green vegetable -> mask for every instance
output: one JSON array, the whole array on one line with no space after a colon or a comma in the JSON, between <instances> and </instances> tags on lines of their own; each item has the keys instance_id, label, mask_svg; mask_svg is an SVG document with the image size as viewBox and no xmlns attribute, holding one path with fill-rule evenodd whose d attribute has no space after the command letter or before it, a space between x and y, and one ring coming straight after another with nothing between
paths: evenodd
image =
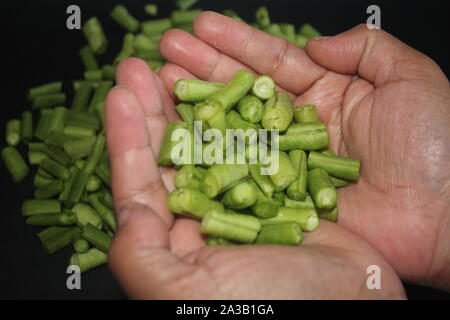
<instances>
[{"instance_id":1,"label":"green vegetable","mask_svg":"<svg viewBox=\"0 0 450 320\"><path fill-rule=\"evenodd\" d=\"M82 236L82 237L88 241L97 248L102 251L106 253L108 252L110 246L113 238L106 233L93 226L89 223L88 223L83 227Z\"/></svg>"},{"instance_id":2,"label":"green vegetable","mask_svg":"<svg viewBox=\"0 0 450 320\"><path fill-rule=\"evenodd\" d=\"M32 109L40 109L54 107L59 105L63 105L66 101L66 94L64 93L57 93L55 94L51 94L39 96L33 99L32 104Z\"/></svg>"},{"instance_id":3,"label":"green vegetable","mask_svg":"<svg viewBox=\"0 0 450 320\"><path fill-rule=\"evenodd\" d=\"M90 46L83 46L79 51L79 55L84 65L86 70L98 70L99 66L96 58L93 51L91 50Z\"/></svg>"},{"instance_id":4,"label":"green vegetable","mask_svg":"<svg viewBox=\"0 0 450 320\"><path fill-rule=\"evenodd\" d=\"M316 230L319 226L319 221L317 213L314 208L300 208L280 207L277 212L276 216L266 219L260 219L261 225L268 225L289 222L295 222L300 226L302 230L310 232Z\"/></svg>"},{"instance_id":5,"label":"green vegetable","mask_svg":"<svg viewBox=\"0 0 450 320\"><path fill-rule=\"evenodd\" d=\"M284 223L268 225L263 225L260 232L257 237L255 241L256 244L268 244L291 245L296 245L300 244L303 238L302 231L297 223L293 222L288 222Z\"/></svg>"},{"instance_id":6,"label":"green vegetable","mask_svg":"<svg viewBox=\"0 0 450 320\"><path fill-rule=\"evenodd\" d=\"M53 200L42 200L30 199L24 201L22 207L22 215L27 216L45 214L55 214L61 212L61 203L57 200L51 199Z\"/></svg>"},{"instance_id":7,"label":"green vegetable","mask_svg":"<svg viewBox=\"0 0 450 320\"><path fill-rule=\"evenodd\" d=\"M299 123L291 125L287 131L285 135L279 136L279 149L284 151L289 150L301 149L304 150L317 150L328 146L329 141L329 137L326 129L324 124L319 122L306 123Z\"/></svg>"},{"instance_id":8,"label":"green vegetable","mask_svg":"<svg viewBox=\"0 0 450 320\"><path fill-rule=\"evenodd\" d=\"M275 88L275 84L273 80L273 79L268 76L264 75L261 75L255 79L254 85L252 89L252 93L258 98L262 100L267 100L271 98L276 95Z\"/></svg>"},{"instance_id":9,"label":"green vegetable","mask_svg":"<svg viewBox=\"0 0 450 320\"><path fill-rule=\"evenodd\" d=\"M317 113L316 106L311 104L305 104L294 108L294 115L295 121L298 123L313 122L319 122L318 114Z\"/></svg>"},{"instance_id":10,"label":"green vegetable","mask_svg":"<svg viewBox=\"0 0 450 320\"><path fill-rule=\"evenodd\" d=\"M307 183L307 176L308 172L307 165L307 156L305 152L301 150L293 150L289 152L289 157L292 163L297 170L297 178L290 185L287 190L287 195L291 198L297 200L301 200L305 199L306 195Z\"/></svg>"},{"instance_id":11,"label":"green vegetable","mask_svg":"<svg viewBox=\"0 0 450 320\"><path fill-rule=\"evenodd\" d=\"M219 194L225 191L225 189L235 182L247 177L249 173L248 164L238 164L234 165L222 164L215 164L208 169L205 173L204 179L202 180L201 187L202 190L209 198L213 198Z\"/></svg>"},{"instance_id":12,"label":"green vegetable","mask_svg":"<svg viewBox=\"0 0 450 320\"><path fill-rule=\"evenodd\" d=\"M51 94L56 94L61 92L62 84L61 80L57 82L53 82L42 85L32 88L29 89L27 97L28 97L28 100L32 100L37 97L39 96L43 96Z\"/></svg>"},{"instance_id":13,"label":"green vegetable","mask_svg":"<svg viewBox=\"0 0 450 320\"><path fill-rule=\"evenodd\" d=\"M96 17L92 17L85 23L82 29L85 36L91 49L95 54L99 55L103 54L107 50L108 42L104 33L102 26L99 21Z\"/></svg>"},{"instance_id":14,"label":"green vegetable","mask_svg":"<svg viewBox=\"0 0 450 320\"><path fill-rule=\"evenodd\" d=\"M107 263L108 259L108 255L101 251L96 248L91 248L88 252L84 253L75 253L71 256L70 261L70 265L75 265L79 266L81 272L85 272L92 269L100 266Z\"/></svg>"},{"instance_id":15,"label":"green vegetable","mask_svg":"<svg viewBox=\"0 0 450 320\"><path fill-rule=\"evenodd\" d=\"M238 106L238 110L242 118L253 123L257 123L261 121L263 117L264 109L264 105L257 97L253 96L247 95L239 101Z\"/></svg>"},{"instance_id":16,"label":"green vegetable","mask_svg":"<svg viewBox=\"0 0 450 320\"><path fill-rule=\"evenodd\" d=\"M198 0L176 0L176 4L178 8L182 10L186 10L190 8L198 2Z\"/></svg>"},{"instance_id":17,"label":"green vegetable","mask_svg":"<svg viewBox=\"0 0 450 320\"><path fill-rule=\"evenodd\" d=\"M175 82L173 90L178 99L185 102L198 102L206 100L209 97L216 93L221 89L225 87L225 84L222 83L210 82L194 79L180 79Z\"/></svg>"},{"instance_id":18,"label":"green vegetable","mask_svg":"<svg viewBox=\"0 0 450 320\"><path fill-rule=\"evenodd\" d=\"M262 125L265 129L270 130L276 129L274 130L284 131L288 128L291 123L293 119L293 115L292 102L289 96L284 92L277 92L276 95L269 99L265 104L265 108L263 117L262 121ZM280 145L281 143L281 137L280 139Z\"/></svg>"},{"instance_id":19,"label":"green vegetable","mask_svg":"<svg viewBox=\"0 0 450 320\"><path fill-rule=\"evenodd\" d=\"M325 170L318 168L311 170L308 174L308 190L313 200L316 207L323 209L330 209L336 206L337 200L337 193L335 188L331 182L327 173Z\"/></svg>"},{"instance_id":20,"label":"green vegetable","mask_svg":"<svg viewBox=\"0 0 450 320\"><path fill-rule=\"evenodd\" d=\"M111 18L115 21L125 29L129 32L133 32L134 33L138 31L140 26L139 22L136 18L132 16L124 6L119 4L115 6L111 13Z\"/></svg>"},{"instance_id":21,"label":"green vegetable","mask_svg":"<svg viewBox=\"0 0 450 320\"><path fill-rule=\"evenodd\" d=\"M252 206L256 201L256 193L252 184L246 181L243 181L230 189L225 193L222 199L222 203L227 207L233 209L243 209Z\"/></svg>"},{"instance_id":22,"label":"green vegetable","mask_svg":"<svg viewBox=\"0 0 450 320\"><path fill-rule=\"evenodd\" d=\"M360 159L348 158L327 155L316 152L310 152L308 159L308 168L311 169L320 168L325 170L329 174L334 177L348 180L355 181L359 178L359 174L361 165Z\"/></svg>"},{"instance_id":23,"label":"green vegetable","mask_svg":"<svg viewBox=\"0 0 450 320\"><path fill-rule=\"evenodd\" d=\"M20 154L15 148L11 147L6 147L2 150L1 155L6 167L10 174L14 182L17 183L23 180L28 174L29 170L24 160Z\"/></svg>"},{"instance_id":24,"label":"green vegetable","mask_svg":"<svg viewBox=\"0 0 450 320\"><path fill-rule=\"evenodd\" d=\"M8 145L14 147L18 145L21 139L21 120L16 119L12 119L7 122L6 127L6 141Z\"/></svg>"},{"instance_id":25,"label":"green vegetable","mask_svg":"<svg viewBox=\"0 0 450 320\"><path fill-rule=\"evenodd\" d=\"M188 213L196 217L200 218L204 216L206 212L210 210L223 211L223 207L221 203L211 200L203 193L198 190L186 187L182 187L175 190L170 193L167 199L167 203L170 211L177 214Z\"/></svg>"},{"instance_id":26,"label":"green vegetable","mask_svg":"<svg viewBox=\"0 0 450 320\"><path fill-rule=\"evenodd\" d=\"M21 140L23 143L27 143L31 141L33 137L33 117L31 112L29 111L25 111L22 113L21 130Z\"/></svg>"}]
</instances>

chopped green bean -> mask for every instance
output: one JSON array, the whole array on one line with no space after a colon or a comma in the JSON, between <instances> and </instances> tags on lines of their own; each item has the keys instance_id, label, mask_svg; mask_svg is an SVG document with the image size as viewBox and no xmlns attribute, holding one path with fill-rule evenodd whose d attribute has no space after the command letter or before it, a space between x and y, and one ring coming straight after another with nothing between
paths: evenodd
<instances>
[{"instance_id":1,"label":"chopped green bean","mask_svg":"<svg viewBox=\"0 0 450 320\"><path fill-rule=\"evenodd\" d=\"M57 82L53 82L42 85L32 88L29 89L28 96L28 100L32 100L37 97L40 96L59 93L61 92L62 84L61 80Z\"/></svg>"},{"instance_id":2,"label":"chopped green bean","mask_svg":"<svg viewBox=\"0 0 450 320\"><path fill-rule=\"evenodd\" d=\"M274 130L284 131L288 128L291 123L293 119L293 115L292 102L291 98L284 92L277 92L276 95L269 99L265 104L265 108L263 117L262 122L263 127L268 130Z\"/></svg>"},{"instance_id":3,"label":"chopped green bean","mask_svg":"<svg viewBox=\"0 0 450 320\"><path fill-rule=\"evenodd\" d=\"M24 201L22 205L22 215L27 216L37 215L44 214L55 214L61 212L61 203L57 200L54 199L50 200L44 200L30 199Z\"/></svg>"},{"instance_id":4,"label":"chopped green bean","mask_svg":"<svg viewBox=\"0 0 450 320\"><path fill-rule=\"evenodd\" d=\"M221 203L210 199L203 193L198 190L190 188L178 188L170 193L167 199L167 203L170 211L177 214L189 213L195 217L201 218L209 210L224 210Z\"/></svg>"},{"instance_id":5,"label":"chopped green bean","mask_svg":"<svg viewBox=\"0 0 450 320\"><path fill-rule=\"evenodd\" d=\"M320 152L310 152L308 159L308 168L311 169L320 168L325 170L330 175L334 177L354 181L356 181L359 177L361 165L361 161L359 159L339 157L337 156L331 156L319 153Z\"/></svg>"},{"instance_id":6,"label":"chopped green bean","mask_svg":"<svg viewBox=\"0 0 450 320\"><path fill-rule=\"evenodd\" d=\"M268 225L263 225L260 232L257 237L255 241L256 244L268 244L291 245L296 245L300 244L303 238L303 234L301 229L297 223L293 222L286 222L284 223Z\"/></svg>"},{"instance_id":7,"label":"chopped green bean","mask_svg":"<svg viewBox=\"0 0 450 320\"><path fill-rule=\"evenodd\" d=\"M86 70L98 70L99 66L96 58L93 51L91 50L90 46L83 46L79 51L79 55L84 65Z\"/></svg>"},{"instance_id":8,"label":"chopped green bean","mask_svg":"<svg viewBox=\"0 0 450 320\"><path fill-rule=\"evenodd\" d=\"M134 33L138 31L140 26L139 22L135 17L131 15L127 9L127 8L120 4L114 7L110 15L111 15L112 19L115 21L125 29L130 32Z\"/></svg>"},{"instance_id":9,"label":"chopped green bean","mask_svg":"<svg viewBox=\"0 0 450 320\"><path fill-rule=\"evenodd\" d=\"M323 209L330 209L336 206L337 200L337 193L335 188L331 182L327 173L325 170L318 168L311 170L308 174L308 190L313 200L316 207Z\"/></svg>"},{"instance_id":10,"label":"chopped green bean","mask_svg":"<svg viewBox=\"0 0 450 320\"><path fill-rule=\"evenodd\" d=\"M27 143L31 141L33 137L33 117L31 112L29 111L25 111L22 113L21 130L21 140L23 143Z\"/></svg>"},{"instance_id":11,"label":"chopped green bean","mask_svg":"<svg viewBox=\"0 0 450 320\"><path fill-rule=\"evenodd\" d=\"M313 122L318 122L319 120L316 108L316 106L312 104L305 104L294 108L294 115L295 121L298 123Z\"/></svg>"},{"instance_id":12,"label":"chopped green bean","mask_svg":"<svg viewBox=\"0 0 450 320\"><path fill-rule=\"evenodd\" d=\"M225 84L216 82L210 82L194 79L180 79L174 83L173 91L180 101L189 102L199 102L205 100L225 87Z\"/></svg>"},{"instance_id":13,"label":"chopped green bean","mask_svg":"<svg viewBox=\"0 0 450 320\"><path fill-rule=\"evenodd\" d=\"M311 232L315 230L319 227L319 221L317 213L314 208L300 208L280 207L277 213L274 217L267 219L260 219L261 225L268 225L281 223L292 222L296 222L300 226L303 231Z\"/></svg>"},{"instance_id":14,"label":"chopped green bean","mask_svg":"<svg viewBox=\"0 0 450 320\"><path fill-rule=\"evenodd\" d=\"M287 195L291 198L295 200L304 200L306 196L308 167L307 169L307 156L305 152L301 150L293 150L289 152L289 157L294 166L297 170L297 178L290 185L287 190Z\"/></svg>"},{"instance_id":15,"label":"chopped green bean","mask_svg":"<svg viewBox=\"0 0 450 320\"><path fill-rule=\"evenodd\" d=\"M7 122L6 127L6 141L8 145L14 147L18 145L21 139L21 120L16 119L12 119Z\"/></svg>"},{"instance_id":16,"label":"chopped green bean","mask_svg":"<svg viewBox=\"0 0 450 320\"><path fill-rule=\"evenodd\" d=\"M75 253L71 256L70 260L70 264L79 266L81 272L85 272L92 269L100 266L108 262L108 255L101 251L96 248L91 248L88 252L84 253Z\"/></svg>"},{"instance_id":17,"label":"chopped green bean","mask_svg":"<svg viewBox=\"0 0 450 320\"><path fill-rule=\"evenodd\" d=\"M13 147L6 147L2 150L1 154L6 167L10 174L14 182L17 183L23 180L28 174L29 170L24 160L19 152Z\"/></svg>"},{"instance_id":18,"label":"chopped green bean","mask_svg":"<svg viewBox=\"0 0 450 320\"><path fill-rule=\"evenodd\" d=\"M264 109L264 105L256 96L247 95L239 101L238 106L238 110L241 116L244 120L249 121L253 123L257 123L261 121L263 117Z\"/></svg>"},{"instance_id":19,"label":"chopped green bean","mask_svg":"<svg viewBox=\"0 0 450 320\"><path fill-rule=\"evenodd\" d=\"M53 94L38 96L32 100L32 108L33 110L37 109L41 109L54 107L60 105L64 105L66 101L66 94L64 93L55 93L57 94Z\"/></svg>"},{"instance_id":20,"label":"chopped green bean","mask_svg":"<svg viewBox=\"0 0 450 320\"><path fill-rule=\"evenodd\" d=\"M95 54L100 55L102 54L107 50L108 42L104 33L102 26L99 21L96 17L92 17L85 23L82 29L85 36L91 49Z\"/></svg>"}]
</instances>

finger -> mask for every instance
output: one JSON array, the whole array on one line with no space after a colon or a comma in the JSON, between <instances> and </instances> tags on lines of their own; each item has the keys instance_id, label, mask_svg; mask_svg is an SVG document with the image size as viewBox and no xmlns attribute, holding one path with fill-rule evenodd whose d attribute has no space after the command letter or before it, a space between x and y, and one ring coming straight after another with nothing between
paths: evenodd
<instances>
[{"instance_id":1,"label":"finger","mask_svg":"<svg viewBox=\"0 0 450 320\"><path fill-rule=\"evenodd\" d=\"M160 48L161 52L166 59L183 68L197 77L204 80L216 82L228 82L238 70L247 70L257 75L253 70L241 63L221 53L209 45L188 33L181 30L174 29L165 33L160 43ZM285 91L293 98L295 97L292 93L281 86L277 85L276 88L280 91Z\"/></svg>"},{"instance_id":2,"label":"finger","mask_svg":"<svg viewBox=\"0 0 450 320\"><path fill-rule=\"evenodd\" d=\"M131 89L134 93L142 107L144 116L147 122L148 129L151 134L150 140L152 149L155 155L157 155L163 138L165 128L167 124L167 118L165 112L165 106L161 97L160 91L158 89L157 81L155 76L144 61L136 58L131 58L125 60L119 64L117 71L117 84L125 86Z\"/></svg>"},{"instance_id":3,"label":"finger","mask_svg":"<svg viewBox=\"0 0 450 320\"><path fill-rule=\"evenodd\" d=\"M205 279L199 279L197 269L194 265L185 262L170 252L170 241L168 227L156 212L148 207L136 204L130 204L120 212L119 227L109 252L109 260L110 266L125 290L133 298L144 299L166 299L172 297L186 297L190 294L196 295L191 292L187 293L180 291L180 284L187 284L188 282L205 281Z\"/></svg>"},{"instance_id":4,"label":"finger","mask_svg":"<svg viewBox=\"0 0 450 320\"><path fill-rule=\"evenodd\" d=\"M137 98L130 89L123 87L116 87L109 92L106 102L106 114L105 114L108 149L111 162L113 190L116 206L119 210L128 203L140 203L154 209L168 225L172 224L173 216L168 210L165 202L167 193L162 182L159 169L156 164L155 157L150 146L150 139L142 108Z\"/></svg>"},{"instance_id":5,"label":"finger","mask_svg":"<svg viewBox=\"0 0 450 320\"><path fill-rule=\"evenodd\" d=\"M392 81L422 79L431 79L437 83L441 83L445 76L436 64L429 58L405 44L391 35L381 30L369 30L366 25L359 25L359 26L333 37L318 38L310 40L307 47L307 52L315 62L329 69L340 73L349 74L357 74L361 77L371 82L377 87Z\"/></svg>"},{"instance_id":6,"label":"finger","mask_svg":"<svg viewBox=\"0 0 450 320\"><path fill-rule=\"evenodd\" d=\"M172 90L169 91L166 87L163 81L159 75L155 75L156 82L158 90L160 94L162 100L165 107L164 109L166 117L170 123L171 122L178 121L179 119L178 115L175 109L174 99L173 98L171 94Z\"/></svg>"},{"instance_id":7,"label":"finger","mask_svg":"<svg viewBox=\"0 0 450 320\"><path fill-rule=\"evenodd\" d=\"M180 66L191 72L197 77L208 81L227 82L234 74L238 70L243 69L251 71L247 66L221 53L209 45L188 33L181 30L174 29L169 31L164 34L160 42L160 50L162 54L167 60Z\"/></svg>"},{"instance_id":8,"label":"finger","mask_svg":"<svg viewBox=\"0 0 450 320\"><path fill-rule=\"evenodd\" d=\"M180 79L197 79L194 75L185 69L175 64L171 63L167 63L160 70L159 74L172 98L172 99L176 99L176 98L173 92L173 88L176 81Z\"/></svg>"},{"instance_id":9,"label":"finger","mask_svg":"<svg viewBox=\"0 0 450 320\"><path fill-rule=\"evenodd\" d=\"M218 50L244 64L261 74L265 74L271 76L277 84L289 91L296 94L300 94L312 85L316 80L321 78L325 74L326 70L312 61L302 49L288 41L258 30L246 24L213 12L204 12L197 17L194 23L194 29L195 33L198 37Z\"/></svg>"},{"instance_id":10,"label":"finger","mask_svg":"<svg viewBox=\"0 0 450 320\"><path fill-rule=\"evenodd\" d=\"M184 217L178 217L175 222L170 232L171 246L171 251L175 254L180 257L184 257L206 246L206 244L200 230L200 223L190 218Z\"/></svg>"}]
</instances>

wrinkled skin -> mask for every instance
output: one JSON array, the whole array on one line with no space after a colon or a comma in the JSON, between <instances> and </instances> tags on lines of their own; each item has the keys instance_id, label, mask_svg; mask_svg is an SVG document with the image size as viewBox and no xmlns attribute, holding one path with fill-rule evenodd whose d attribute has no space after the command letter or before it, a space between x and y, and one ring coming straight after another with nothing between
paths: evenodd
<instances>
[{"instance_id":1,"label":"wrinkled skin","mask_svg":"<svg viewBox=\"0 0 450 320\"><path fill-rule=\"evenodd\" d=\"M145 63L137 59L125 60L118 68L117 87L110 92L106 106L107 136L113 175L113 189L120 227L110 252L110 265L127 292L134 298L267 299L337 298L342 299L369 298L404 298L404 292L396 273L408 281L449 289L450 139L450 86L442 71L431 60L382 31L369 31L363 25L334 37L311 40L305 52L281 39L265 34L233 20L207 11L198 17L194 26L196 37L178 30L167 31L159 45L162 53L170 63L163 67L159 75L152 74ZM175 220L164 204L167 193L173 189L174 170L157 168L155 161L167 122L177 120L170 88L178 78L198 78L213 81L227 81L240 68L272 76L281 89L289 92L297 105L308 103L317 104L321 121L328 123L332 149L343 155L362 159L363 165L359 182L340 190L340 217L338 225L322 221L320 229L307 235L300 247L261 246L207 247L200 235L198 222L183 218ZM366 285L368 265L379 265L382 273L382 290L368 290Z\"/></svg>"}]
</instances>

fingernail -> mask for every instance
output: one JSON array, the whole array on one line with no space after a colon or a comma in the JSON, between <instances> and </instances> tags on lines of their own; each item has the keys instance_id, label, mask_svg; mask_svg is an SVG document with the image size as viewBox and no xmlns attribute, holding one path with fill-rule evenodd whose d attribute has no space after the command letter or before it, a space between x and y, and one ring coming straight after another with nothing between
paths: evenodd
<instances>
[{"instance_id":1,"label":"fingernail","mask_svg":"<svg viewBox=\"0 0 450 320\"><path fill-rule=\"evenodd\" d=\"M128 205L126 205L120 210L117 218L118 226L120 227L124 225L127 221L132 211L132 206Z\"/></svg>"}]
</instances>

